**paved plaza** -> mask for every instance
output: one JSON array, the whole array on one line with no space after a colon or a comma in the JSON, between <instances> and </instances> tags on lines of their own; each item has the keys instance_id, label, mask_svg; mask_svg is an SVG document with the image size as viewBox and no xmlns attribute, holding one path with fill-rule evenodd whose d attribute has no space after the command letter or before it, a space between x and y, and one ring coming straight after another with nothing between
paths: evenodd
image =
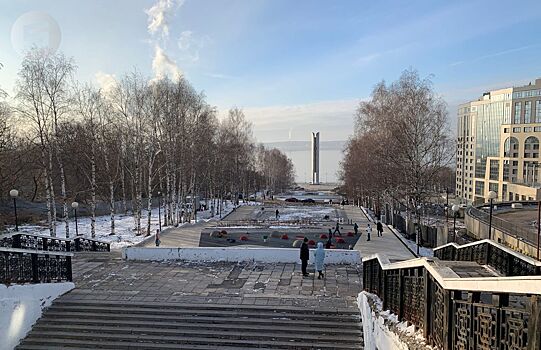
<instances>
[{"instance_id":1,"label":"paved plaza","mask_svg":"<svg viewBox=\"0 0 541 350\"><path fill-rule=\"evenodd\" d=\"M313 267L309 267L312 273L309 278L303 278L298 264L277 263L273 264L247 263L205 263L197 264L180 261L170 262L142 262L122 260L115 252L110 254L79 254L75 257L73 266L74 280L77 288L63 298L77 300L102 300L115 301L191 303L205 304L209 303L255 305L288 305L320 308L355 308L355 300L362 287L362 275L360 266L350 265L326 265L326 279L318 280L313 273Z\"/></svg>"}]
</instances>

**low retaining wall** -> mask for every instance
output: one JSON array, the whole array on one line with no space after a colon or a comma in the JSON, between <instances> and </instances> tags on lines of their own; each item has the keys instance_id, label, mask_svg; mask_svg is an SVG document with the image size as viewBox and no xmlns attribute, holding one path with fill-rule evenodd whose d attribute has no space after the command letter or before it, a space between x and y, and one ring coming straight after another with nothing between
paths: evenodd
<instances>
[{"instance_id":1,"label":"low retaining wall","mask_svg":"<svg viewBox=\"0 0 541 350\"><path fill-rule=\"evenodd\" d=\"M33 325L41 316L43 308L50 306L53 300L74 288L74 284L69 281L64 283L49 283L25 285L17 285L7 286L0 283L0 349L13 349L26 335L31 329Z\"/></svg>"},{"instance_id":2,"label":"low retaining wall","mask_svg":"<svg viewBox=\"0 0 541 350\"><path fill-rule=\"evenodd\" d=\"M300 263L299 256L299 249L291 248L225 248L207 247L173 248L151 248L134 247L123 249L123 257L128 260L148 260L153 261L176 260L181 260L199 262L207 261L226 262L255 261L265 263ZM361 259L360 252L356 250L331 249L333 250L326 250L325 264L361 264ZM310 249L310 263L314 263L314 255L315 249Z\"/></svg>"}]
</instances>

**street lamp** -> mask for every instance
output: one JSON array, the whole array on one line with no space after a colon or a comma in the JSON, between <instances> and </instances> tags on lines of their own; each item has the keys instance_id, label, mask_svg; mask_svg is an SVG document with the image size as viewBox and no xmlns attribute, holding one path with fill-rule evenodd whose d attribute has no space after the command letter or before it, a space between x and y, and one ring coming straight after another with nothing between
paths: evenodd
<instances>
[{"instance_id":1,"label":"street lamp","mask_svg":"<svg viewBox=\"0 0 541 350\"><path fill-rule=\"evenodd\" d=\"M459 205L455 204L452 207L453 214L454 218L453 226L454 228L453 233L453 240L456 244L456 220L457 214L460 208Z\"/></svg>"},{"instance_id":2,"label":"street lamp","mask_svg":"<svg viewBox=\"0 0 541 350\"><path fill-rule=\"evenodd\" d=\"M15 230L18 231L18 219L17 215L16 198L17 198L19 194L18 190L14 189L11 189L9 193L10 195L13 199L14 212L15 218Z\"/></svg>"},{"instance_id":3,"label":"street lamp","mask_svg":"<svg viewBox=\"0 0 541 350\"><path fill-rule=\"evenodd\" d=\"M74 201L71 205L74 210L74 214L76 227L76 236L78 236L78 230L77 213L77 209L79 205L78 202ZM69 238L68 236L67 238Z\"/></svg>"},{"instance_id":4,"label":"street lamp","mask_svg":"<svg viewBox=\"0 0 541 350\"><path fill-rule=\"evenodd\" d=\"M159 217L159 230L161 233L161 193L162 192L158 191L158 201Z\"/></svg>"},{"instance_id":5,"label":"street lamp","mask_svg":"<svg viewBox=\"0 0 541 350\"><path fill-rule=\"evenodd\" d=\"M418 220L417 225L418 225L416 241L417 245L417 254L419 257L420 251L420 245L421 227L421 205L418 205L417 208L417 218Z\"/></svg>"},{"instance_id":6,"label":"street lamp","mask_svg":"<svg viewBox=\"0 0 541 350\"><path fill-rule=\"evenodd\" d=\"M497 198L497 193L493 191L491 191L488 193L488 197L490 201L489 218L489 231L488 238L490 241L491 237L492 221L493 200L496 198Z\"/></svg>"}]
</instances>

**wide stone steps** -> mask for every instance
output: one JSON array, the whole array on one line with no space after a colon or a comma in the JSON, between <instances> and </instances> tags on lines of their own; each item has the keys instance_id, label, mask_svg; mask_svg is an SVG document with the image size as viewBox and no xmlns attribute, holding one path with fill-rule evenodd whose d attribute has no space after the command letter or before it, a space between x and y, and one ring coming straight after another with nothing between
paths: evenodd
<instances>
[{"instance_id":1,"label":"wide stone steps","mask_svg":"<svg viewBox=\"0 0 541 350\"><path fill-rule=\"evenodd\" d=\"M244 305L211 305L167 303L151 303L83 301L65 301L61 298L43 313L43 316L16 349L49 349L53 348L94 349L231 349L362 349L362 329L358 312L350 309L319 309L292 307Z\"/></svg>"}]
</instances>

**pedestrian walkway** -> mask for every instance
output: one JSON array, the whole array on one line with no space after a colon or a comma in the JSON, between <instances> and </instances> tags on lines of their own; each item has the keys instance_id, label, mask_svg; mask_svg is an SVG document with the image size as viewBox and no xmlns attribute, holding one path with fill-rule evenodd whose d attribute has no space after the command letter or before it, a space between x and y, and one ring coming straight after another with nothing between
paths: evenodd
<instances>
[{"instance_id":1,"label":"pedestrian walkway","mask_svg":"<svg viewBox=\"0 0 541 350\"><path fill-rule=\"evenodd\" d=\"M353 249L360 251L362 257L368 256L376 253L383 254L391 261L406 260L416 258L411 252L395 235L386 225L383 225L384 232L382 237L377 236L376 224L368 220L368 219L362 210L355 206L347 205L349 206L344 206L345 215L355 223L356 222L359 226L359 230L362 234ZM366 228L369 222L372 227L371 241L367 241L367 237Z\"/></svg>"},{"instance_id":2,"label":"pedestrian walkway","mask_svg":"<svg viewBox=\"0 0 541 350\"><path fill-rule=\"evenodd\" d=\"M206 228L216 225L216 221L211 221L207 222L200 222L192 224L186 224L182 226L166 228L159 237L161 242L160 247L198 247L200 241L201 231ZM155 247L155 240L151 239L140 245L144 247Z\"/></svg>"}]
</instances>

